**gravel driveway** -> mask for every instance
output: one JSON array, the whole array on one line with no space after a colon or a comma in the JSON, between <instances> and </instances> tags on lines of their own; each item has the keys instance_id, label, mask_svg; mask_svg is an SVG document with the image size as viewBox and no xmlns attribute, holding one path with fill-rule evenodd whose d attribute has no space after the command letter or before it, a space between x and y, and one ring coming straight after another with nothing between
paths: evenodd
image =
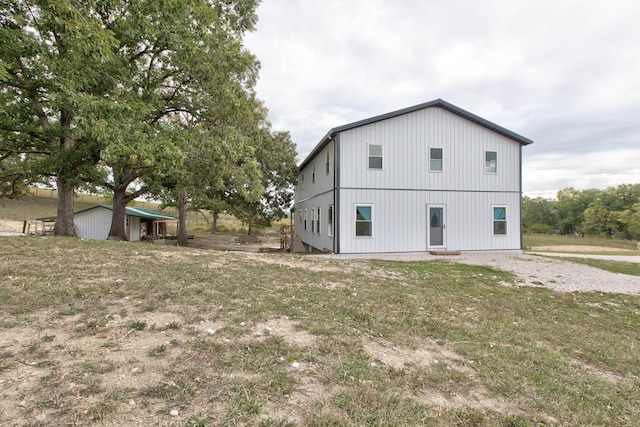
<instances>
[{"instance_id":1,"label":"gravel driveway","mask_svg":"<svg viewBox=\"0 0 640 427\"><path fill-rule=\"evenodd\" d=\"M350 258L359 259L388 259L409 261L414 260L444 260L476 265L485 265L512 272L519 277L522 285L537 286L542 286L562 292L584 291L595 291L628 294L640 294L640 276L634 276L614 273L584 265L562 260L562 256L579 257L588 257L640 263L640 256L599 256L571 254L546 253L542 256L538 254L522 253L518 251L506 252L466 252L456 256L436 256L424 253L379 254L353 255L327 255L327 256L345 259Z\"/></svg>"}]
</instances>

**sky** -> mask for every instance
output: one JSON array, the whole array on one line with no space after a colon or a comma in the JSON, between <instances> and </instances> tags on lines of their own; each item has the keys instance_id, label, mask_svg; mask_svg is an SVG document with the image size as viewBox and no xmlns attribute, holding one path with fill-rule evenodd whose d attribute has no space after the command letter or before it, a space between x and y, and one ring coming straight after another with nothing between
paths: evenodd
<instances>
[{"instance_id":1,"label":"sky","mask_svg":"<svg viewBox=\"0 0 640 427\"><path fill-rule=\"evenodd\" d=\"M256 96L265 102L274 131L289 131L297 147L299 161L303 160L331 128L440 98L534 141L523 149L523 193L530 197L554 198L558 190L569 187L583 189L640 183L640 2L634 0L374 0L263 0L257 11L259 18L256 30L245 37L244 44L262 63Z\"/></svg>"}]
</instances>

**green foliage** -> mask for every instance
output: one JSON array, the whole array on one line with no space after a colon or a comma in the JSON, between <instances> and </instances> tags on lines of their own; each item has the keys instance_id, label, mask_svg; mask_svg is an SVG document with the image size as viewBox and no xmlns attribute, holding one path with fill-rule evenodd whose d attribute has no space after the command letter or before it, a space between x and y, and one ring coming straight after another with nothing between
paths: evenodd
<instances>
[{"instance_id":1,"label":"green foliage","mask_svg":"<svg viewBox=\"0 0 640 427\"><path fill-rule=\"evenodd\" d=\"M200 0L138 1L101 0L93 3L59 0L45 2L9 0L1 3L0 17L0 110L0 196L16 197L24 193L29 184L42 181L58 186L58 217L62 233L73 233L73 190L81 189L113 192L114 218L110 235L124 239L124 206L138 196L149 193L179 207L189 202L222 212L232 196L243 206L237 212L250 211L263 219L265 210L277 218L290 202L291 171L295 168L295 149L287 133L273 133L266 119L266 109L255 97L254 91L259 65L257 59L242 46L242 36L256 25L258 0L239 0L208 2ZM257 222L248 218L249 225Z\"/></svg>"},{"instance_id":2,"label":"green foliage","mask_svg":"<svg viewBox=\"0 0 640 427\"><path fill-rule=\"evenodd\" d=\"M580 191L572 188L567 188L558 192L556 201L542 198L531 199L525 196L523 200L523 228L526 233L538 233L583 234L596 236L627 239L640 239L640 184L624 184L614 187L610 187L604 190L589 189Z\"/></svg>"},{"instance_id":3,"label":"green foliage","mask_svg":"<svg viewBox=\"0 0 640 427\"><path fill-rule=\"evenodd\" d=\"M101 123L115 102L107 97L114 87L111 75L114 59L113 52L116 42L89 4L63 0L54 0L47 2L9 0L1 3L0 14L0 61L2 65L0 99L3 111L0 115L0 163L0 189L3 195L16 195L23 192L27 184L52 179L58 186L60 200L72 200L73 190L96 178L97 171L95 166L99 158L100 150L105 141L101 132L104 128ZM62 233L74 233L73 228L63 226L71 223L72 205L61 203L58 210L59 224L55 228Z\"/></svg>"}]
</instances>

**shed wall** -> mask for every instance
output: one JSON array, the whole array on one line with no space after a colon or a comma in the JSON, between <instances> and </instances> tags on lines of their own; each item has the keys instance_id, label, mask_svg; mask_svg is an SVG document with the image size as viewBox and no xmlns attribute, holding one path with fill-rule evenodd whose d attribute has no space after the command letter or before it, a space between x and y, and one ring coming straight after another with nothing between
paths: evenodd
<instances>
[{"instance_id":1,"label":"shed wall","mask_svg":"<svg viewBox=\"0 0 640 427\"><path fill-rule=\"evenodd\" d=\"M108 236L111 225L113 211L99 207L98 208L92 209L77 213L74 216L74 223L78 237L87 239L102 240L106 240Z\"/></svg>"},{"instance_id":2,"label":"shed wall","mask_svg":"<svg viewBox=\"0 0 640 427\"><path fill-rule=\"evenodd\" d=\"M129 226L129 231L128 235L129 237L129 241L139 241L141 233L141 219L138 217L127 215L127 219Z\"/></svg>"}]
</instances>

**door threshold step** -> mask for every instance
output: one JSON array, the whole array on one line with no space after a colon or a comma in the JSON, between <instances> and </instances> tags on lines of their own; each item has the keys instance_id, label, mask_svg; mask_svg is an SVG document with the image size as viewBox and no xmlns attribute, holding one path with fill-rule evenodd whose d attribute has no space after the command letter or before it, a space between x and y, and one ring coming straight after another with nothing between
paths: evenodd
<instances>
[{"instance_id":1,"label":"door threshold step","mask_svg":"<svg viewBox=\"0 0 640 427\"><path fill-rule=\"evenodd\" d=\"M432 255L444 256L451 255L460 255L461 253L460 251L450 250L435 250L428 252Z\"/></svg>"}]
</instances>

